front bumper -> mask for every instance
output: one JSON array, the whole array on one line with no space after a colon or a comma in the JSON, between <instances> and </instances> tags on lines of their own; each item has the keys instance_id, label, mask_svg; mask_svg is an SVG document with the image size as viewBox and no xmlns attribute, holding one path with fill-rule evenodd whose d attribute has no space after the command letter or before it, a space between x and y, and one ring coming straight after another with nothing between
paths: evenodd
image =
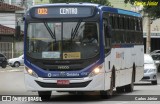
<instances>
[{"instance_id":1,"label":"front bumper","mask_svg":"<svg viewBox=\"0 0 160 104\"><path fill-rule=\"evenodd\" d=\"M10 62L8 62L8 63L9 66L13 66L14 64Z\"/></svg>"},{"instance_id":2,"label":"front bumper","mask_svg":"<svg viewBox=\"0 0 160 104\"><path fill-rule=\"evenodd\" d=\"M157 74L155 73L144 73L144 75L142 79L142 81L156 81L157 79Z\"/></svg>"},{"instance_id":3,"label":"front bumper","mask_svg":"<svg viewBox=\"0 0 160 104\"><path fill-rule=\"evenodd\" d=\"M101 73L92 77L78 78L37 78L27 74L26 72L25 75L25 79L26 89L29 91L95 91L104 90L104 73ZM57 85L57 80L69 80L70 82L70 84L68 85Z\"/></svg>"}]
</instances>

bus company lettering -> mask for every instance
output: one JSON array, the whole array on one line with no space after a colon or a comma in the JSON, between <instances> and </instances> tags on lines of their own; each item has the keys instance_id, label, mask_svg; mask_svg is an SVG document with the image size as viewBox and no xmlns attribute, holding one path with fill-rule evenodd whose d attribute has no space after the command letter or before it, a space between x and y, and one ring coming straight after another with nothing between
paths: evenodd
<instances>
[{"instance_id":1,"label":"bus company lettering","mask_svg":"<svg viewBox=\"0 0 160 104\"><path fill-rule=\"evenodd\" d=\"M67 73L67 76L79 76L79 73Z\"/></svg>"},{"instance_id":2,"label":"bus company lettering","mask_svg":"<svg viewBox=\"0 0 160 104\"><path fill-rule=\"evenodd\" d=\"M48 77L60 77L58 76L62 77L66 77L66 76L70 77L74 77L85 76L89 74L87 73L83 73L83 75L80 73L74 73L70 72L68 73L64 71L60 72L59 74L57 73L48 73Z\"/></svg>"},{"instance_id":3,"label":"bus company lettering","mask_svg":"<svg viewBox=\"0 0 160 104\"><path fill-rule=\"evenodd\" d=\"M78 12L77 8L60 8L60 14L78 14Z\"/></svg>"}]
</instances>

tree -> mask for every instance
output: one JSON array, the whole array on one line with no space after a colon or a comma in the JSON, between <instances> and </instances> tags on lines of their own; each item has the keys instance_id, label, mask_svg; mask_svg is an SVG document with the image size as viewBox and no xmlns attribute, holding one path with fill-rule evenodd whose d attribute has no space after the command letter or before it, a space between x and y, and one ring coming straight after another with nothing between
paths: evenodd
<instances>
[{"instance_id":1,"label":"tree","mask_svg":"<svg viewBox=\"0 0 160 104\"><path fill-rule=\"evenodd\" d=\"M145 15L147 12L148 16L147 19L148 17L147 30L146 45L146 53L150 53L151 45L151 39L150 35L151 31L151 26L150 28L151 24L151 18L155 19L160 18L160 4L159 0L124 0L125 3L129 3L128 2L135 5L141 5L139 4L143 5L144 8L143 9Z\"/></svg>"},{"instance_id":2,"label":"tree","mask_svg":"<svg viewBox=\"0 0 160 104\"><path fill-rule=\"evenodd\" d=\"M107 0L50 0L50 3L69 3L82 2L87 2L96 3L104 5L111 6L110 2Z\"/></svg>"},{"instance_id":3,"label":"tree","mask_svg":"<svg viewBox=\"0 0 160 104\"><path fill-rule=\"evenodd\" d=\"M143 6L144 7L143 10L145 13L148 13L149 17L156 18L160 18L160 1L158 0L124 0L125 3L129 3L135 5L137 5L141 3Z\"/></svg>"}]
</instances>

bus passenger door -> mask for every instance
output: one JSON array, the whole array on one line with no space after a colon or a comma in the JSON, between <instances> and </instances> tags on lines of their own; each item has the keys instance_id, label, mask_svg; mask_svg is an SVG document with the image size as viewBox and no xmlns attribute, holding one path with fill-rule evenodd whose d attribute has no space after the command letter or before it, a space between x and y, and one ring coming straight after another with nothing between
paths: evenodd
<instances>
[{"instance_id":1,"label":"bus passenger door","mask_svg":"<svg viewBox=\"0 0 160 104\"><path fill-rule=\"evenodd\" d=\"M105 89L109 89L111 87L109 86L108 85L108 84L110 81L112 67L111 64L112 66L111 61L111 27L109 22L108 19L109 15L108 17L108 13L104 13L103 16L103 35L104 39L103 37L104 45L105 59L104 58L105 62L104 61L105 65Z\"/></svg>"},{"instance_id":2,"label":"bus passenger door","mask_svg":"<svg viewBox=\"0 0 160 104\"><path fill-rule=\"evenodd\" d=\"M109 23L107 19L105 17L103 20L103 32L104 36L103 34L104 38L104 44L105 58L105 64L106 70L110 71L111 69L111 59L110 61L111 57L110 59L111 51L111 28Z\"/></svg>"}]
</instances>

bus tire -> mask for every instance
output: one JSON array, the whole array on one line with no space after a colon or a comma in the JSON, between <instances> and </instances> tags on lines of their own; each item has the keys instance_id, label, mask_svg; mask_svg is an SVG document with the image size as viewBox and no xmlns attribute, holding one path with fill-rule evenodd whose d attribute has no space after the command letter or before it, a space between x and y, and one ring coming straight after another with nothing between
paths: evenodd
<instances>
[{"instance_id":1,"label":"bus tire","mask_svg":"<svg viewBox=\"0 0 160 104\"><path fill-rule=\"evenodd\" d=\"M106 91L100 91L100 94L101 98L106 99L111 98L109 97L113 96L114 82L114 77L113 79L114 76L112 71L110 86L110 89Z\"/></svg>"},{"instance_id":2,"label":"bus tire","mask_svg":"<svg viewBox=\"0 0 160 104\"><path fill-rule=\"evenodd\" d=\"M7 66L7 63L6 62L2 62L2 63L1 67L4 68L8 67Z\"/></svg>"},{"instance_id":3,"label":"bus tire","mask_svg":"<svg viewBox=\"0 0 160 104\"><path fill-rule=\"evenodd\" d=\"M152 86L153 85L157 85L157 80L155 81L151 81Z\"/></svg>"},{"instance_id":4,"label":"bus tire","mask_svg":"<svg viewBox=\"0 0 160 104\"><path fill-rule=\"evenodd\" d=\"M39 98L40 96L42 101L46 101L50 100L51 95L51 91L38 91Z\"/></svg>"},{"instance_id":5,"label":"bus tire","mask_svg":"<svg viewBox=\"0 0 160 104\"><path fill-rule=\"evenodd\" d=\"M125 87L123 86L119 87L116 87L116 92L121 93L125 91Z\"/></svg>"},{"instance_id":6,"label":"bus tire","mask_svg":"<svg viewBox=\"0 0 160 104\"><path fill-rule=\"evenodd\" d=\"M125 92L132 92L134 89L134 78L135 74L134 76L135 71L134 73L135 70L133 70L132 75L131 83L123 87L125 87Z\"/></svg>"}]
</instances>

